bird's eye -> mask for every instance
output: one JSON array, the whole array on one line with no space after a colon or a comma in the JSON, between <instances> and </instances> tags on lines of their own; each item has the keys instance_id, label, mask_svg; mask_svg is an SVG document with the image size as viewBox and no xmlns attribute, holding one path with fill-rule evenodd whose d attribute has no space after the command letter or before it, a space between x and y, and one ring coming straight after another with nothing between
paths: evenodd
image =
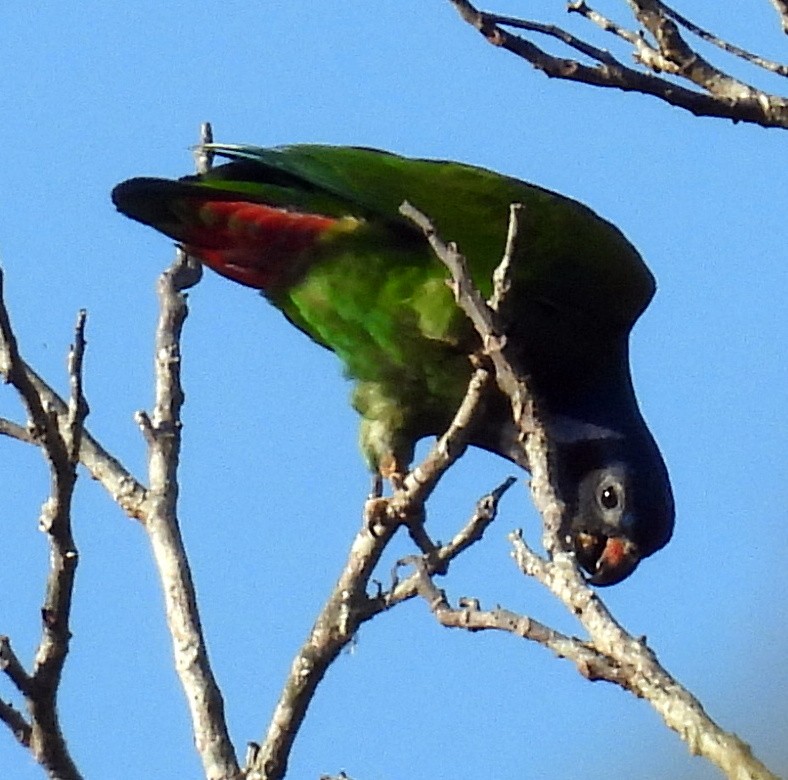
<instances>
[{"instance_id":1,"label":"bird's eye","mask_svg":"<svg viewBox=\"0 0 788 780\"><path fill-rule=\"evenodd\" d=\"M607 510L612 510L619 506L620 498L618 489L614 486L606 486L601 492L599 498L601 506Z\"/></svg>"}]
</instances>

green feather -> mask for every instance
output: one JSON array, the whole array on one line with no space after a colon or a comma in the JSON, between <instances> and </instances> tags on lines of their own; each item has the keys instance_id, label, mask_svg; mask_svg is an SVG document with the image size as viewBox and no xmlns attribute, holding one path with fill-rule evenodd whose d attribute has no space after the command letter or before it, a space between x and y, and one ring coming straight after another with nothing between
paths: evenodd
<instances>
[{"instance_id":1,"label":"green feather","mask_svg":"<svg viewBox=\"0 0 788 780\"><path fill-rule=\"evenodd\" d=\"M467 355L476 348L475 332L455 304L446 283L447 273L414 226L398 213L400 204L406 199L431 218L443 240L455 241L467 258L474 282L486 296L491 292L491 273L503 254L510 204L517 201L525 206L524 228L514 261L512 305L519 320L529 321L533 340L542 340L539 330L547 330L550 351L560 354L558 361L581 365L604 360L610 343L624 338L654 293L654 280L637 253L619 230L582 205L548 190L483 169L458 163L409 159L371 149L304 145L270 149L215 144L207 149L237 162L192 179L208 198L209 191L297 211L350 219L322 237L294 266L304 271L262 292L298 327L338 355L348 376L357 381L353 403L362 416L362 450L373 469L392 455L401 467L409 460L416 439L442 431L462 397L471 371ZM189 244L188 230L162 224L161 215L136 215L126 202L120 208ZM248 179L244 160L261 173Z\"/></svg>"},{"instance_id":2,"label":"green feather","mask_svg":"<svg viewBox=\"0 0 788 780\"><path fill-rule=\"evenodd\" d=\"M269 149L211 144L207 149L233 162L179 182L135 178L114 189L113 200L122 212L169 235L219 273L260 290L286 317L315 341L335 352L355 385L352 403L362 416L361 446L370 468L382 474L406 469L418 438L444 432L464 394L472 371L470 355L480 349L478 336L454 302L446 281L448 275L421 233L398 212L405 199L430 218L443 240L456 242L467 259L473 280L484 296L491 292L491 276L503 253L511 202L524 204L524 219L512 264L512 284L505 307L508 343L527 372L548 425L560 491L567 505L565 537L596 584L612 584L629 575L641 559L667 543L673 529L673 500L665 465L638 408L629 373L628 340L631 328L654 294L654 280L637 252L618 229L575 201L537 186L461 163L409 159L370 149L303 145ZM528 467L507 400L493 388L471 433L471 442Z\"/></svg>"}]
</instances>

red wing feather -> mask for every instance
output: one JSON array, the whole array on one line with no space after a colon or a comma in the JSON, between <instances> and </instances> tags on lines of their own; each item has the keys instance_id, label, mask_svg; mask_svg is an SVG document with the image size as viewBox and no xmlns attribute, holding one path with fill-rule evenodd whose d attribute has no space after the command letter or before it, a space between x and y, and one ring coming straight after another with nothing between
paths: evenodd
<instances>
[{"instance_id":1,"label":"red wing feather","mask_svg":"<svg viewBox=\"0 0 788 780\"><path fill-rule=\"evenodd\" d=\"M336 218L300 213L246 201L202 201L196 211L198 219L190 224L184 243L185 250L220 274L249 287L264 290L273 287L297 265L299 257L313 246L322 234L337 222Z\"/></svg>"}]
</instances>

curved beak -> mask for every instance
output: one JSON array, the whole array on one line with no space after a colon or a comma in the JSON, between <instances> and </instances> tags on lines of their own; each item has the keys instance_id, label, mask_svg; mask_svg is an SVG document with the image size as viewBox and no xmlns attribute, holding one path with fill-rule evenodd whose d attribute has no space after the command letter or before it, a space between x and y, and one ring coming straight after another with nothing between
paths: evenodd
<instances>
[{"instance_id":1,"label":"curved beak","mask_svg":"<svg viewBox=\"0 0 788 780\"><path fill-rule=\"evenodd\" d=\"M623 580L632 573L640 561L640 556L637 546L630 540L624 537L608 537L604 542L601 552L596 560L594 568L588 580L591 584L599 586L613 585Z\"/></svg>"}]
</instances>

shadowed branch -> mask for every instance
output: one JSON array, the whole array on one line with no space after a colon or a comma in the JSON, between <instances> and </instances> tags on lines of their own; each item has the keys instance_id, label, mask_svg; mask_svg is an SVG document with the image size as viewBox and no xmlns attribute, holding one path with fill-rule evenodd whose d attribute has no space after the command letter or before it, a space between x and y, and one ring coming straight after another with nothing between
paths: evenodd
<instances>
[{"instance_id":1,"label":"shadowed branch","mask_svg":"<svg viewBox=\"0 0 788 780\"><path fill-rule=\"evenodd\" d=\"M490 43L522 58L549 77L650 95L699 116L720 117L770 127L788 127L788 98L770 93L741 81L710 62L688 44L680 32L680 27L752 66L783 76L788 75L788 67L747 51L698 26L658 0L627 0L627 4L641 29L629 30L590 7L584 0L575 0L567 5L567 12L578 14L632 47L631 57L645 69L630 68L608 51L583 40L556 25L480 11L469 0L449 0L464 20L473 27ZM586 61L558 56L537 45L533 40L510 32L510 28L557 40L584 57ZM781 15L784 29L788 30L786 8L784 0L771 0Z\"/></svg>"}]
</instances>

